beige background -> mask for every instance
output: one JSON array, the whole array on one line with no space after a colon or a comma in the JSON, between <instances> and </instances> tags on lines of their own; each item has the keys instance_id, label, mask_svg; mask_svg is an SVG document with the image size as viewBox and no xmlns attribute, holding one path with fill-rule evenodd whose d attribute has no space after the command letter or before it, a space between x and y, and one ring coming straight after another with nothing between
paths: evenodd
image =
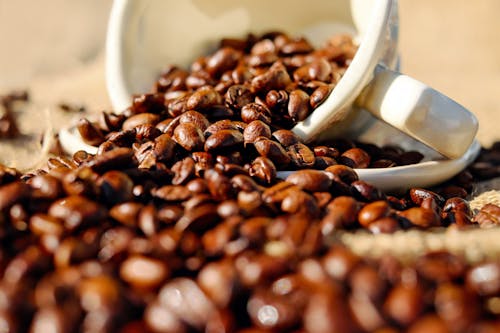
<instances>
[{"instance_id":1,"label":"beige background","mask_svg":"<svg viewBox=\"0 0 500 333\"><path fill-rule=\"evenodd\" d=\"M80 116L50 113L56 103L63 101L87 105L91 112L109 108L104 81L103 48L107 18L111 0L0 0L0 94L12 88L29 87L38 109L20 115L23 127L28 131L41 129L49 122L58 126ZM500 58L500 0L494 0L400 0L400 50L402 62L402 71L431 85L459 102L476 114L480 122L479 139L485 146L500 138ZM9 143L0 140L0 162L9 163ZM25 158L19 154L19 147L25 144L19 144L12 149L17 157L16 164ZM30 123L29 118L38 120Z\"/></svg>"}]
</instances>

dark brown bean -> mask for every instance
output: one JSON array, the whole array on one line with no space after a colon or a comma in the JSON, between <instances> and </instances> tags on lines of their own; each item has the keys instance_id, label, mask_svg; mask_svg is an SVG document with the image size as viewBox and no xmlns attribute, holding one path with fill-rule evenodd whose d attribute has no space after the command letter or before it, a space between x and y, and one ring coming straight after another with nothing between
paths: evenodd
<instances>
[{"instance_id":1,"label":"dark brown bean","mask_svg":"<svg viewBox=\"0 0 500 333\"><path fill-rule=\"evenodd\" d=\"M30 190L29 186L23 182L17 181L0 187L0 211L5 211L15 204L20 202L29 196Z\"/></svg>"},{"instance_id":2,"label":"dark brown bean","mask_svg":"<svg viewBox=\"0 0 500 333\"><path fill-rule=\"evenodd\" d=\"M316 162L316 158L313 152L304 144L301 143L297 143L287 147L287 151L291 159L293 165L299 168L310 168L314 166Z\"/></svg>"},{"instance_id":3,"label":"dark brown bean","mask_svg":"<svg viewBox=\"0 0 500 333\"><path fill-rule=\"evenodd\" d=\"M186 106L188 110L204 111L214 106L222 103L222 98L218 92L213 88L209 86L202 86L195 91L188 99L186 103Z\"/></svg>"},{"instance_id":4,"label":"dark brown bean","mask_svg":"<svg viewBox=\"0 0 500 333\"><path fill-rule=\"evenodd\" d=\"M155 198L161 199L165 201L182 201L186 200L191 197L191 193L185 186L177 185L166 185L159 188L153 189L151 193Z\"/></svg>"},{"instance_id":5,"label":"dark brown bean","mask_svg":"<svg viewBox=\"0 0 500 333\"><path fill-rule=\"evenodd\" d=\"M398 284L388 294L384 304L384 310L389 317L401 325L407 326L416 320L421 313L424 307L423 293L421 288L417 286Z\"/></svg>"},{"instance_id":6,"label":"dark brown bean","mask_svg":"<svg viewBox=\"0 0 500 333\"><path fill-rule=\"evenodd\" d=\"M248 301L247 307L248 312L253 323L257 326L264 329L278 330L280 331L289 329L295 326L299 321L299 311L293 302L285 297L263 292L256 292L252 296Z\"/></svg>"},{"instance_id":7,"label":"dark brown bean","mask_svg":"<svg viewBox=\"0 0 500 333\"><path fill-rule=\"evenodd\" d=\"M336 229L343 228L347 228L351 227L356 223L360 205L354 198L346 196L339 196L330 202L327 206L327 212L321 222L321 229L324 236L331 235Z\"/></svg>"},{"instance_id":8,"label":"dark brown bean","mask_svg":"<svg viewBox=\"0 0 500 333\"><path fill-rule=\"evenodd\" d=\"M339 163L346 165L352 168L368 168L371 159L369 154L363 150L359 148L351 148L343 153L338 159Z\"/></svg>"},{"instance_id":9,"label":"dark brown bean","mask_svg":"<svg viewBox=\"0 0 500 333\"><path fill-rule=\"evenodd\" d=\"M500 295L500 264L493 262L488 263L484 263L477 265L469 270L467 273L466 278L467 287L469 288L478 294L484 296L496 296Z\"/></svg>"},{"instance_id":10,"label":"dark brown bean","mask_svg":"<svg viewBox=\"0 0 500 333\"><path fill-rule=\"evenodd\" d=\"M134 155L134 151L129 148L115 148L115 149L98 154L88 165L92 170L99 173L104 172L115 169L125 169L132 166L137 165L137 161Z\"/></svg>"},{"instance_id":11,"label":"dark brown bean","mask_svg":"<svg viewBox=\"0 0 500 333\"><path fill-rule=\"evenodd\" d=\"M135 115L134 115L125 120L122 126L122 129L126 131L134 128L140 125L148 124L153 126L157 124L159 121L159 117L157 114L149 113L140 113Z\"/></svg>"},{"instance_id":12,"label":"dark brown bean","mask_svg":"<svg viewBox=\"0 0 500 333\"><path fill-rule=\"evenodd\" d=\"M328 191L332 182L330 178L324 172L316 170L301 170L293 173L287 177L286 181L296 185L302 189L306 191L313 192L324 192Z\"/></svg>"},{"instance_id":13,"label":"dark brown bean","mask_svg":"<svg viewBox=\"0 0 500 333\"><path fill-rule=\"evenodd\" d=\"M227 119L223 120L220 120L216 122L211 125L205 130L204 135L207 137L221 130L237 130L241 132L243 132L247 125L246 123L237 121L234 121Z\"/></svg>"},{"instance_id":14,"label":"dark brown bean","mask_svg":"<svg viewBox=\"0 0 500 333\"><path fill-rule=\"evenodd\" d=\"M276 61L266 72L262 74L258 75L252 79L251 84L252 90L255 92L260 92L264 90L277 90L284 89L291 83L291 79L284 65L280 61Z\"/></svg>"},{"instance_id":15,"label":"dark brown bean","mask_svg":"<svg viewBox=\"0 0 500 333\"><path fill-rule=\"evenodd\" d=\"M70 230L73 230L77 228L100 222L107 215L105 210L101 205L82 196L70 196L56 201L49 206L48 214L53 217L63 220L66 228Z\"/></svg>"},{"instance_id":16,"label":"dark brown bean","mask_svg":"<svg viewBox=\"0 0 500 333\"><path fill-rule=\"evenodd\" d=\"M376 201L371 203L370 203L365 206L359 211L358 216L358 221L362 226L367 227L373 222L389 215L390 211L390 205L385 201Z\"/></svg>"},{"instance_id":17,"label":"dark brown bean","mask_svg":"<svg viewBox=\"0 0 500 333\"><path fill-rule=\"evenodd\" d=\"M249 175L255 178L262 183L269 184L273 182L276 177L277 170L273 162L269 159L265 157L259 156L253 160L251 166L249 170Z\"/></svg>"},{"instance_id":18,"label":"dark brown bean","mask_svg":"<svg viewBox=\"0 0 500 333\"><path fill-rule=\"evenodd\" d=\"M232 148L238 146L242 144L244 140L242 133L236 130L232 130L226 129L228 130L220 130L211 135L206 139L205 144L205 150L210 152L222 150Z\"/></svg>"},{"instance_id":19,"label":"dark brown bean","mask_svg":"<svg viewBox=\"0 0 500 333\"><path fill-rule=\"evenodd\" d=\"M348 185L352 184L353 182L359 180L358 176L355 171L351 168L347 166L343 165L334 165L325 169L325 173L326 172L332 175L333 179L339 181L343 182Z\"/></svg>"},{"instance_id":20,"label":"dark brown bean","mask_svg":"<svg viewBox=\"0 0 500 333\"><path fill-rule=\"evenodd\" d=\"M409 192L411 199L415 204L420 206L422 203L424 199L429 198L429 197L434 199L439 206L443 205L445 201L441 196L434 192L429 190L418 188L411 188Z\"/></svg>"},{"instance_id":21,"label":"dark brown bean","mask_svg":"<svg viewBox=\"0 0 500 333\"><path fill-rule=\"evenodd\" d=\"M80 135L84 142L90 145L97 146L101 144L104 140L104 136L101 130L87 119L80 119L77 125L78 130Z\"/></svg>"},{"instance_id":22,"label":"dark brown bean","mask_svg":"<svg viewBox=\"0 0 500 333\"><path fill-rule=\"evenodd\" d=\"M210 123L205 116L200 113L196 111L191 110L186 112L185 112L179 116L179 124L186 123L192 123L202 131L202 132L206 130L210 124Z\"/></svg>"},{"instance_id":23,"label":"dark brown bean","mask_svg":"<svg viewBox=\"0 0 500 333\"><path fill-rule=\"evenodd\" d=\"M382 217L370 223L367 228L374 234L390 234L395 232L401 229L399 223L395 218L391 217Z\"/></svg>"},{"instance_id":24,"label":"dark brown bean","mask_svg":"<svg viewBox=\"0 0 500 333\"><path fill-rule=\"evenodd\" d=\"M325 270L329 275L331 277L339 281L343 281L346 280L353 270L358 264L362 260L346 248L338 245L331 248L326 255L322 258L322 264Z\"/></svg>"},{"instance_id":25,"label":"dark brown bean","mask_svg":"<svg viewBox=\"0 0 500 333\"><path fill-rule=\"evenodd\" d=\"M271 138L271 131L269 126L265 123L260 120L256 120L251 122L250 122L245 129L243 133L243 136L245 144L249 143L253 143L257 137L260 137Z\"/></svg>"},{"instance_id":26,"label":"dark brown bean","mask_svg":"<svg viewBox=\"0 0 500 333\"><path fill-rule=\"evenodd\" d=\"M276 166L283 167L289 164L291 160L284 148L278 143L269 139L263 137L259 137L254 141L254 145L257 151L261 156L270 159Z\"/></svg>"},{"instance_id":27,"label":"dark brown bean","mask_svg":"<svg viewBox=\"0 0 500 333\"><path fill-rule=\"evenodd\" d=\"M168 267L163 261L138 255L133 255L125 260L120 267L120 277L126 282L136 288L145 289L153 289L159 287L161 284L170 274Z\"/></svg>"},{"instance_id":28,"label":"dark brown bean","mask_svg":"<svg viewBox=\"0 0 500 333\"><path fill-rule=\"evenodd\" d=\"M436 212L432 210L419 207L415 207L408 209L399 213L400 216L405 218L411 223L416 226L422 227L423 228L427 228L435 226L439 226L439 221L440 221L439 217Z\"/></svg>"},{"instance_id":29,"label":"dark brown bean","mask_svg":"<svg viewBox=\"0 0 500 333\"><path fill-rule=\"evenodd\" d=\"M225 105L236 111L240 110L246 105L253 102L255 97L251 90L245 85L238 84L240 85L233 85L228 88L226 92L224 97Z\"/></svg>"},{"instance_id":30,"label":"dark brown bean","mask_svg":"<svg viewBox=\"0 0 500 333\"><path fill-rule=\"evenodd\" d=\"M311 93L309 102L311 107L314 109L316 108L323 103L330 94L332 90L332 86L330 85L322 85L318 87Z\"/></svg>"},{"instance_id":31,"label":"dark brown bean","mask_svg":"<svg viewBox=\"0 0 500 333\"><path fill-rule=\"evenodd\" d=\"M118 171L108 171L101 176L98 180L98 184L103 200L108 203L113 205L122 202L131 200L133 196L132 190L134 185L132 181L125 173Z\"/></svg>"},{"instance_id":32,"label":"dark brown bean","mask_svg":"<svg viewBox=\"0 0 500 333\"><path fill-rule=\"evenodd\" d=\"M291 91L289 95L288 110L288 114L292 119L294 121L301 121L307 118L312 110L309 101L310 97L305 91L298 89Z\"/></svg>"},{"instance_id":33,"label":"dark brown bean","mask_svg":"<svg viewBox=\"0 0 500 333\"><path fill-rule=\"evenodd\" d=\"M223 47L218 50L211 56L207 59L206 69L211 76L217 77L226 71L232 69L236 66L238 61L242 55L241 52L230 47Z\"/></svg>"},{"instance_id":34,"label":"dark brown bean","mask_svg":"<svg viewBox=\"0 0 500 333\"><path fill-rule=\"evenodd\" d=\"M271 113L269 109L265 105L257 103L252 102L247 104L242 107L241 112L241 119L247 124L252 122L256 120L260 120L266 124L271 124Z\"/></svg>"},{"instance_id":35,"label":"dark brown bean","mask_svg":"<svg viewBox=\"0 0 500 333\"><path fill-rule=\"evenodd\" d=\"M205 140L202 131L195 125L191 123L184 123L178 125L175 129L173 138L175 142L188 151L193 151L202 150Z\"/></svg>"}]
</instances>

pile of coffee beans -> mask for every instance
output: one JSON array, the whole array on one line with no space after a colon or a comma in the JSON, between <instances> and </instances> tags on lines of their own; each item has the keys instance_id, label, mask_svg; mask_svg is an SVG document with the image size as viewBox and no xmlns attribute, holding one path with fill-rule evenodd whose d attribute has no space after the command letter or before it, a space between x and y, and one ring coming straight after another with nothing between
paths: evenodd
<instances>
[{"instance_id":1,"label":"pile of coffee beans","mask_svg":"<svg viewBox=\"0 0 500 333\"><path fill-rule=\"evenodd\" d=\"M98 121L81 120L77 127L86 142L99 148L95 155L80 151L71 156L50 157L46 168L26 174L0 165L0 332L152 332L156 333L185 332L373 332L484 331L498 329L500 264L493 261L473 266L448 253L431 253L406 266L389 257L373 262L357 257L340 245L331 245L332 235L339 230L365 229L373 233L391 233L400 229L448 226L465 227L498 225L500 218L500 207L488 204L479 212L472 211L466 198L476 180L498 176L500 144L484 149L478 161L448 182L433 189L414 188L399 196L387 194L359 179L353 168L388 167L418 162L423 156L414 152L339 139L319 144L305 144L289 128L314 109L313 96L318 89L331 89L351 59L356 46L344 36L331 39L325 49L314 50L306 40L271 32L258 38L251 36L244 40L226 39L214 54L197 60L189 72L173 66L159 77L153 92L135 97L130 108L119 114L103 113ZM278 170L297 170L284 179L277 178Z\"/></svg>"}]
</instances>

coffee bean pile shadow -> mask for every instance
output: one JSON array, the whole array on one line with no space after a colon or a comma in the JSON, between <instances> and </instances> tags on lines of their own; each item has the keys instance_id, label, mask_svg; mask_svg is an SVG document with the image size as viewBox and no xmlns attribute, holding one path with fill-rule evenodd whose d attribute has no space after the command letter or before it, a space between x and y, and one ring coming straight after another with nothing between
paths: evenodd
<instances>
[{"instance_id":1,"label":"coffee bean pile shadow","mask_svg":"<svg viewBox=\"0 0 500 333\"><path fill-rule=\"evenodd\" d=\"M473 188L474 176L489 177L495 174L484 170L497 169L500 144L482 152L477 164L440 187L432 190L415 188L400 197L390 195L359 179L352 167L365 167L379 160L417 159L414 153L407 154L396 147L381 147L339 139L322 146L307 146L286 128L277 127L289 121L285 114L275 122L263 103L249 102L238 111L222 102L222 95L214 88L204 84L186 96L179 109L167 103L169 91L138 96L124 114L102 113L99 122L81 120L78 127L85 141L99 147L95 156L79 150L72 157L60 156L49 159L47 167L24 175L12 168L0 166L0 321L9 332L45 332L49 326L53 332L370 332L387 327L397 332L416 324L426 327L489 328L498 312L498 263L486 263L476 271L448 253L432 256L413 267L400 269L394 261L370 262L359 259L342 247L328 245L330 237L338 230L366 229L374 233L388 233L403 229L453 225L464 227L499 222L499 206L487 206L481 213L472 212L465 197ZM253 42L225 40L223 49L196 65L220 77L229 69L211 58L231 60L234 54L269 46L286 37L270 34ZM295 47L282 49L309 50L302 39L288 39ZM285 180L276 178L277 170L299 169ZM462 305L475 302L482 305L462 312ZM174 80L169 85L190 83L188 72L185 80ZM226 46L234 45L228 59Z\"/></svg>"}]
</instances>

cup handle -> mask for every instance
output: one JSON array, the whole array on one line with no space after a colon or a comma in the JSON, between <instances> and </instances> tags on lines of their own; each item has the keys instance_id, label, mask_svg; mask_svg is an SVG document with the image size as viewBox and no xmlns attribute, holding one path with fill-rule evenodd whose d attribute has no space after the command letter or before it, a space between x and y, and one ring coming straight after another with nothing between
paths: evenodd
<instances>
[{"instance_id":1,"label":"cup handle","mask_svg":"<svg viewBox=\"0 0 500 333\"><path fill-rule=\"evenodd\" d=\"M378 65L373 79L363 90L356 100L355 105L368 111L378 118L425 144L448 158L457 158L463 155L471 144L476 134L478 127L478 121L472 113L456 102L421 82L410 77Z\"/></svg>"}]
</instances>

